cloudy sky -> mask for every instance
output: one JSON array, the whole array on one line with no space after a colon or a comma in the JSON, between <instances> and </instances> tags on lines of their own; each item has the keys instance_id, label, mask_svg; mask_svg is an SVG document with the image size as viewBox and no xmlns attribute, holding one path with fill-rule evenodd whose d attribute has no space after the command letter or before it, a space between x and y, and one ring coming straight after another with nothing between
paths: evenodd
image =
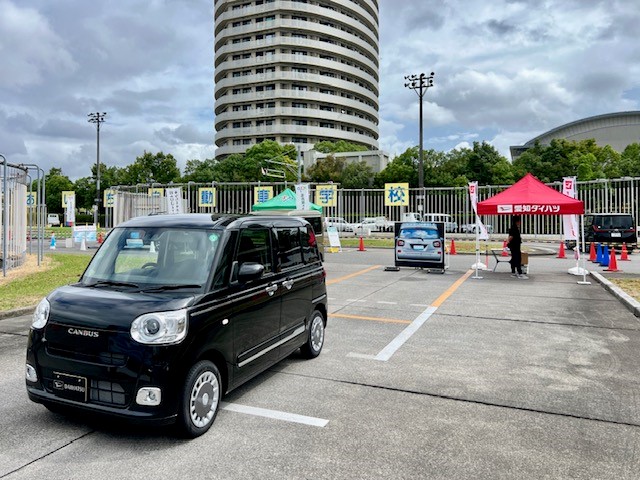
<instances>
[{"instance_id":1,"label":"cloudy sky","mask_svg":"<svg viewBox=\"0 0 640 480\"><path fill-rule=\"evenodd\" d=\"M34 163L46 171L57 166L72 179L88 176L96 154L96 129L86 121L88 112L109 112L101 131L101 161L110 166L127 166L145 151L172 153L182 170L187 159L213 158L213 0L129 0L117 2L90 2L82 0L0 0L0 152L13 164ZM592 115L640 109L640 54L636 33L640 20L638 0L492 0L380 0L381 55L380 110L380 147L393 156L418 143L418 97L404 86L404 75L435 72L435 85L425 95L424 147L445 150L486 140L507 156L509 145L522 143L554 127Z\"/></svg>"}]
</instances>

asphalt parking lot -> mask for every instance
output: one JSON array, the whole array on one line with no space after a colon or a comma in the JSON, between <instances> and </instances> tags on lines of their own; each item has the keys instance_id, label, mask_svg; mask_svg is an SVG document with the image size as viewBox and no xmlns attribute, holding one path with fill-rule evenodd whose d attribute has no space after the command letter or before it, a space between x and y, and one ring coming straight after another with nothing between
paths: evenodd
<instances>
[{"instance_id":1,"label":"asphalt parking lot","mask_svg":"<svg viewBox=\"0 0 640 480\"><path fill-rule=\"evenodd\" d=\"M238 478L405 479L426 478L533 478L636 479L640 470L640 405L638 391L640 321L627 306L590 275L586 286L567 272L576 262L551 255L531 257L529 280L510 278L508 265L500 263L495 271L479 271L480 280L470 268L474 256L453 255L444 274L408 268L395 272L383 269L394 263L392 250L346 250L326 255L330 315L324 352L315 360L305 361L295 354L229 395L211 431L194 441L177 440L165 430L144 430L58 416L27 400L23 377L24 353L29 315L0 320L0 478ZM640 256L620 267L628 273L636 270Z\"/></svg>"}]
</instances>

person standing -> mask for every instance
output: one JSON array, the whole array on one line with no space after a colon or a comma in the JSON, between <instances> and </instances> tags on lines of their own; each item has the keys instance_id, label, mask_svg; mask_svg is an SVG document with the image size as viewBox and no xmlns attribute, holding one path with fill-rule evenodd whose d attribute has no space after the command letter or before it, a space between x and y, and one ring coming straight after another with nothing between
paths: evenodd
<instances>
[{"instance_id":1,"label":"person standing","mask_svg":"<svg viewBox=\"0 0 640 480\"><path fill-rule=\"evenodd\" d=\"M511 266L512 276L522 279L528 279L528 277L522 273L522 262L521 245L522 241L521 237L520 228L521 221L519 216L513 216L510 228L508 234L507 246L510 250L511 254L510 264Z\"/></svg>"}]
</instances>

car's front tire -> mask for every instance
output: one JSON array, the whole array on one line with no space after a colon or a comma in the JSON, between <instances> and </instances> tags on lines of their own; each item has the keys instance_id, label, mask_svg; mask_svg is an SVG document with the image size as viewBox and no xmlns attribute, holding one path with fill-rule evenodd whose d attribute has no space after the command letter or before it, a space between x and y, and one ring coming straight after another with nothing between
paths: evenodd
<instances>
[{"instance_id":1,"label":"car's front tire","mask_svg":"<svg viewBox=\"0 0 640 480\"><path fill-rule=\"evenodd\" d=\"M218 369L215 364L207 360L202 360L193 365L187 374L182 392L178 416L178 424L181 434L188 438L195 438L205 433L212 425L218 412L222 391L221 377Z\"/></svg>"},{"instance_id":2,"label":"car's front tire","mask_svg":"<svg viewBox=\"0 0 640 480\"><path fill-rule=\"evenodd\" d=\"M319 310L314 310L309 323L309 334L306 343L301 348L302 355L308 359L316 358L321 352L324 343L325 333L325 320L323 315Z\"/></svg>"}]
</instances>

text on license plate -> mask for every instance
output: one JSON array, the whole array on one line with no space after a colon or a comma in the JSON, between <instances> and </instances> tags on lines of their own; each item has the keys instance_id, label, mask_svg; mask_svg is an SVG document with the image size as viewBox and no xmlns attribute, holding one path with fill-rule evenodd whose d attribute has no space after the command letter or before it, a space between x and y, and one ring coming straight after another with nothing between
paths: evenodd
<instances>
[{"instance_id":1,"label":"text on license plate","mask_svg":"<svg viewBox=\"0 0 640 480\"><path fill-rule=\"evenodd\" d=\"M413 249L416 250L424 250L424 245L413 245Z\"/></svg>"},{"instance_id":2,"label":"text on license plate","mask_svg":"<svg viewBox=\"0 0 640 480\"><path fill-rule=\"evenodd\" d=\"M72 400L82 402L86 402L88 397L87 379L84 377L57 372L53 372L53 389L56 395Z\"/></svg>"},{"instance_id":3,"label":"text on license plate","mask_svg":"<svg viewBox=\"0 0 640 480\"><path fill-rule=\"evenodd\" d=\"M611 235L611 237L621 237L621 233L619 232L612 232Z\"/></svg>"}]
</instances>

